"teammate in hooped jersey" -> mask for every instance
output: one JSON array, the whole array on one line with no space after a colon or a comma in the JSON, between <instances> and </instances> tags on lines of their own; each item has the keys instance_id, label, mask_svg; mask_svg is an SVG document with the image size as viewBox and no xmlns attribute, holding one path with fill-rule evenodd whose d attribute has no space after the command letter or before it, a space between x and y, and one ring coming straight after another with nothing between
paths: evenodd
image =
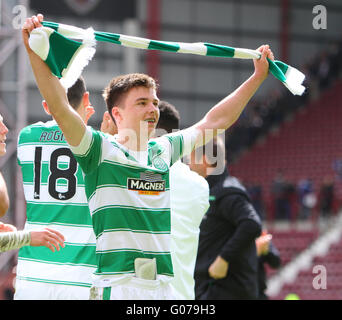
<instances>
[{"instance_id":1,"label":"teammate in hooped jersey","mask_svg":"<svg viewBox=\"0 0 342 320\"><path fill-rule=\"evenodd\" d=\"M64 247L64 236L57 231L48 228L44 228L33 231L22 231L24 230L17 231L17 228L13 225L1 222L0 223L0 252L18 249L24 246L45 246L53 252L56 250L60 250L60 246ZM0 172L0 217L2 217L7 211L9 207L9 199L6 182ZM9 131L1 114L0 115L0 158L6 154L6 136Z\"/></svg>"},{"instance_id":2,"label":"teammate in hooped jersey","mask_svg":"<svg viewBox=\"0 0 342 320\"><path fill-rule=\"evenodd\" d=\"M49 227L60 231L65 237L65 248L59 252L52 254L45 248L25 247L19 250L16 283L15 299L55 300L60 299L88 299L91 282L91 276L96 267L95 254L95 239L84 189L84 181L82 172L67 144L61 131L56 122L52 120L47 122L37 122L22 129L19 135L18 144L18 162L22 171L25 197L27 204L27 218L24 230L28 231L43 227ZM86 90L84 79L80 77L74 85L68 91L68 101L86 124L94 110L89 101L89 94ZM44 110L49 114L49 106L43 101Z\"/></svg>"}]
</instances>

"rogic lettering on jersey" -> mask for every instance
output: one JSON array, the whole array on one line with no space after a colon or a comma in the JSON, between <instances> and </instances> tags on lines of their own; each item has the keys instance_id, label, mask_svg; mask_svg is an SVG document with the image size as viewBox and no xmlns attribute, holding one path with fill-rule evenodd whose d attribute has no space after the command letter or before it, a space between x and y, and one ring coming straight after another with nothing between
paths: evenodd
<instances>
[{"instance_id":1,"label":"rogic lettering on jersey","mask_svg":"<svg viewBox=\"0 0 342 320\"><path fill-rule=\"evenodd\" d=\"M41 134L39 141L64 141L64 137L63 133L59 130L56 130L52 131L43 131Z\"/></svg>"}]
</instances>

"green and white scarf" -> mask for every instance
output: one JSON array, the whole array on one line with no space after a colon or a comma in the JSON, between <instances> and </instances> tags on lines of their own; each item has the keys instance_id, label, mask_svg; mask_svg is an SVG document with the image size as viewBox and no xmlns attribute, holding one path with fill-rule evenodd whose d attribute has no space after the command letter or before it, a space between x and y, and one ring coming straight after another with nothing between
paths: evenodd
<instances>
[{"instance_id":1,"label":"green and white scarf","mask_svg":"<svg viewBox=\"0 0 342 320\"><path fill-rule=\"evenodd\" d=\"M68 25L44 21L43 27L35 29L31 32L29 42L31 49L43 59L49 66L53 74L60 78L64 86L68 88L74 83L82 72L84 68L94 56L95 52L96 41L101 41L108 42L128 47L151 50L155 50L202 55L207 56L224 57L246 59L258 59L262 55L258 51L249 49L228 47L228 46L202 42L194 43L159 41L143 38L112 33L95 31L91 28L87 29L83 29ZM272 61L268 59L270 72L279 80L295 95L302 95L306 88L302 84L305 78L304 74L295 68L288 65L280 61Z\"/></svg>"}]
</instances>

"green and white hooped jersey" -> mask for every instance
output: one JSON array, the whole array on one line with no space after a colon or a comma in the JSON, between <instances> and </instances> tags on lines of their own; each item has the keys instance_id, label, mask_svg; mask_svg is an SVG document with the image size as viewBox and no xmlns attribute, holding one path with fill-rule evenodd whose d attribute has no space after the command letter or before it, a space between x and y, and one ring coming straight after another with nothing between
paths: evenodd
<instances>
[{"instance_id":1,"label":"green and white hooped jersey","mask_svg":"<svg viewBox=\"0 0 342 320\"><path fill-rule=\"evenodd\" d=\"M148 155L145 164L137 161L129 150L117 142L115 137L103 134L88 127L84 136L79 146L71 148L85 175L86 192L97 242L96 254L97 258L97 269L94 275L94 286L106 287L135 276L134 263L135 258L156 258L157 266L157 280L168 281L173 278L173 271L170 250L170 202L169 167L183 155L190 153L196 138L197 130L189 129L151 140L148 144Z\"/></svg>"},{"instance_id":2,"label":"green and white hooped jersey","mask_svg":"<svg viewBox=\"0 0 342 320\"><path fill-rule=\"evenodd\" d=\"M85 192L84 177L81 169L74 157L60 130L55 121L44 122L38 122L21 130L18 141L18 162L22 169L24 192L27 205L27 218L24 230L48 227L60 231L65 237L65 248L54 252L45 247L34 247L28 246L20 249L18 257L17 278L21 280L34 281L52 284L62 284L89 288L91 284L91 277L96 268L96 260L95 256L96 242Z\"/></svg>"}]
</instances>

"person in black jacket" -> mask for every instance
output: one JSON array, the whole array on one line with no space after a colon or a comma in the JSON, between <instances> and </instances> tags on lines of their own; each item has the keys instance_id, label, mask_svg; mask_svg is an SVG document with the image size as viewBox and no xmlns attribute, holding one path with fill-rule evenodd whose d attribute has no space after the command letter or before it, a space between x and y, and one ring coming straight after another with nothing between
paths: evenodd
<instances>
[{"instance_id":1,"label":"person in black jacket","mask_svg":"<svg viewBox=\"0 0 342 320\"><path fill-rule=\"evenodd\" d=\"M194 276L195 280L195 299L200 300L233 300L258 299L258 283L257 279L258 267L258 259L256 249L256 239L261 233L261 221L251 202L246 190L237 178L230 176L226 167L225 154L225 147L223 141L219 138L206 145L202 153L196 150L191 154L190 167L206 178L209 184L210 192L210 206L201 223L200 228L199 243Z\"/></svg>"}]
</instances>

